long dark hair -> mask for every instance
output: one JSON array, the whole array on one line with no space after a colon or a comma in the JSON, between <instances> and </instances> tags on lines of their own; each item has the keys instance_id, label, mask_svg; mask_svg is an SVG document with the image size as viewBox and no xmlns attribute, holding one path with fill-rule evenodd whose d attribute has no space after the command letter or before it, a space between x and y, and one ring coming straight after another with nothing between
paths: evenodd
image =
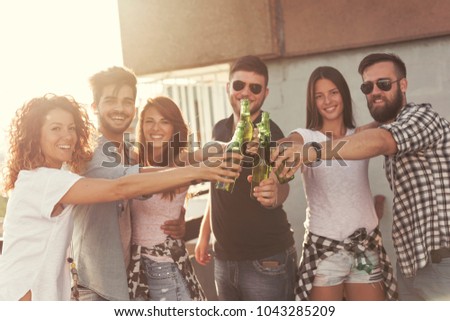
<instances>
[{"instance_id":1,"label":"long dark hair","mask_svg":"<svg viewBox=\"0 0 450 321\"><path fill-rule=\"evenodd\" d=\"M323 125L323 119L318 110L316 105L314 88L316 83L319 79L327 79L334 83L342 96L343 102L343 117L345 128L356 128L353 116L351 94L347 82L341 73L335 68L328 66L320 66L313 71L308 81L306 107L307 106L306 128L316 130L320 130Z\"/></svg>"}]
</instances>

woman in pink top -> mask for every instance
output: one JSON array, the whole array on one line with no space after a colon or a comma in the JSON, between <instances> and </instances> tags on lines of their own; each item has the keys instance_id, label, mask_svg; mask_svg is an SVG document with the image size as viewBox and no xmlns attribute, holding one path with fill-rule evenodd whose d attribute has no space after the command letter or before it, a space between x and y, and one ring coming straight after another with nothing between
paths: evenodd
<instances>
[{"instance_id":1,"label":"woman in pink top","mask_svg":"<svg viewBox=\"0 0 450 321\"><path fill-rule=\"evenodd\" d=\"M160 228L164 221L178 218L183 206L188 186L153 195L146 200L133 200L131 205L132 215L132 257L129 269L129 278L130 298L137 300L169 301L192 300L206 300L205 295L192 267L183 239L175 239L165 234ZM184 120L179 108L172 100L166 97L161 96L149 100L140 114L137 132L137 139L140 149L139 154L141 166L164 166L173 167L184 166L187 156L188 127Z\"/></svg>"}]
</instances>

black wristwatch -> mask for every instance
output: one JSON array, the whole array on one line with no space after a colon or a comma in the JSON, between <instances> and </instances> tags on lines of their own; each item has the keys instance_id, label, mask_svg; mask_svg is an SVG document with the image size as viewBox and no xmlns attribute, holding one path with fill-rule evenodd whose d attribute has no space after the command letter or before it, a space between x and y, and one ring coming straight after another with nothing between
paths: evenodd
<instances>
[{"instance_id":1,"label":"black wristwatch","mask_svg":"<svg viewBox=\"0 0 450 321\"><path fill-rule=\"evenodd\" d=\"M313 147L315 149L316 155L316 159L311 162L317 162L321 160L321 155L322 145L316 142L309 142L305 144L308 151L310 147Z\"/></svg>"}]
</instances>

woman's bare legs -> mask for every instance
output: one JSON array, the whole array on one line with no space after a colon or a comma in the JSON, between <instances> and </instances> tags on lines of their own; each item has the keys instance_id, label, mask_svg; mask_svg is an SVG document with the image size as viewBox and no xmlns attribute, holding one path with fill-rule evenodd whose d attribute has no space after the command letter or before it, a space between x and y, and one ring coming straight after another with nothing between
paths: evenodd
<instances>
[{"instance_id":1,"label":"woman's bare legs","mask_svg":"<svg viewBox=\"0 0 450 321\"><path fill-rule=\"evenodd\" d=\"M382 281L375 283L351 283L341 284L333 286L328 286L324 287L314 286L311 291L310 299L314 301L340 301L344 299L351 301L381 301L385 300L386 293L385 295L384 287Z\"/></svg>"},{"instance_id":2,"label":"woman's bare legs","mask_svg":"<svg viewBox=\"0 0 450 321\"><path fill-rule=\"evenodd\" d=\"M347 300L352 301L381 301L385 300L386 294L384 288L383 282L382 281L375 283L345 283L345 296Z\"/></svg>"},{"instance_id":3,"label":"woman's bare legs","mask_svg":"<svg viewBox=\"0 0 450 321\"><path fill-rule=\"evenodd\" d=\"M342 301L343 299L344 287L343 283L338 285L332 286L313 286L310 296L310 300L315 301Z\"/></svg>"}]
</instances>

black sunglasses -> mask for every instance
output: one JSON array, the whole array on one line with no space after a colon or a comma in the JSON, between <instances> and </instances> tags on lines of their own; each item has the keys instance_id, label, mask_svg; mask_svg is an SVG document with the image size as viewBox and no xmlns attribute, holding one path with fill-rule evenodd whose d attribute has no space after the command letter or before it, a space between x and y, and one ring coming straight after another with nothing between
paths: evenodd
<instances>
[{"instance_id":1,"label":"black sunglasses","mask_svg":"<svg viewBox=\"0 0 450 321\"><path fill-rule=\"evenodd\" d=\"M240 91L244 89L246 85L246 83L242 81L238 80L237 80L232 83L232 86L235 91ZM258 84L254 84L250 83L249 86L251 92L256 95L262 92L262 85Z\"/></svg>"},{"instance_id":2,"label":"black sunglasses","mask_svg":"<svg viewBox=\"0 0 450 321\"><path fill-rule=\"evenodd\" d=\"M383 91L387 91L391 90L393 82L394 83L398 82L403 78L397 79L399 80L391 81L392 80L385 78L381 78L383 79L378 79L375 84L378 88ZM374 87L374 83L369 81L368 82L364 82L360 87L361 91L366 95L370 94L373 91Z\"/></svg>"}]
</instances>

